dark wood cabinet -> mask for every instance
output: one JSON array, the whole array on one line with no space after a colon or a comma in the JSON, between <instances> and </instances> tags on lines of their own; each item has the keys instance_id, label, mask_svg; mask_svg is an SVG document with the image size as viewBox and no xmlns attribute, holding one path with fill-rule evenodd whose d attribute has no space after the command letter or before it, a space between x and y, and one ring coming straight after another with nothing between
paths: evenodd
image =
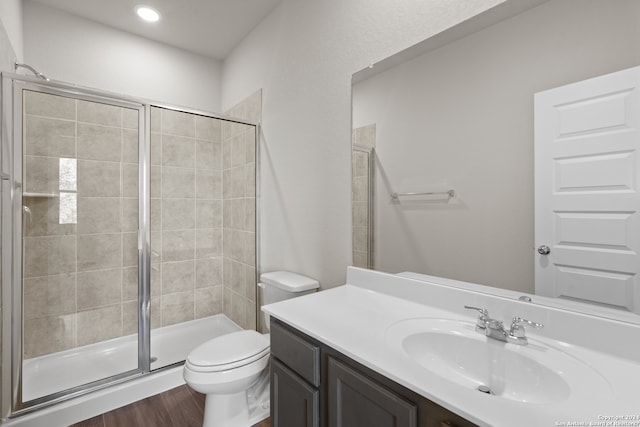
<instances>
[{"instance_id":1,"label":"dark wood cabinet","mask_svg":"<svg viewBox=\"0 0 640 427\"><path fill-rule=\"evenodd\" d=\"M371 427L417 427L417 406L386 388L368 378L349 366L330 356L327 363L328 393L328 427L364 426Z\"/></svg>"},{"instance_id":2,"label":"dark wood cabinet","mask_svg":"<svg viewBox=\"0 0 640 427\"><path fill-rule=\"evenodd\" d=\"M272 426L288 426L311 427L319 427L319 390L313 387L295 373L279 362L274 358L271 363L271 420Z\"/></svg>"},{"instance_id":3,"label":"dark wood cabinet","mask_svg":"<svg viewBox=\"0 0 640 427\"><path fill-rule=\"evenodd\" d=\"M356 362L330 347L304 334L283 322L271 318L271 422L273 427L477 427L476 425L368 368Z\"/></svg>"}]
</instances>

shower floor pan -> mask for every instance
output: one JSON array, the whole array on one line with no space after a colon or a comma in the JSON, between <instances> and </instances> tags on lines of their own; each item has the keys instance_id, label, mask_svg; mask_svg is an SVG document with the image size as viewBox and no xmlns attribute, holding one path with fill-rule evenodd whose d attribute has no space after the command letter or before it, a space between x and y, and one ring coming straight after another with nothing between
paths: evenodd
<instances>
[{"instance_id":1,"label":"shower floor pan","mask_svg":"<svg viewBox=\"0 0 640 427\"><path fill-rule=\"evenodd\" d=\"M22 389L25 402L136 369L138 364L138 345L137 334L135 334L29 359L23 361ZM208 317L151 330L151 370L184 361L191 350L207 340L242 329L223 314Z\"/></svg>"}]
</instances>

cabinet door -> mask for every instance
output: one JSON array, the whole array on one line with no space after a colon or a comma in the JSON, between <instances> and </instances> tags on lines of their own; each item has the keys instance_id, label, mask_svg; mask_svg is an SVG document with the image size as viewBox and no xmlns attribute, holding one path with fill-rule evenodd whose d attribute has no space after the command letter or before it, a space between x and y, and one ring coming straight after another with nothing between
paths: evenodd
<instances>
[{"instance_id":1,"label":"cabinet door","mask_svg":"<svg viewBox=\"0 0 640 427\"><path fill-rule=\"evenodd\" d=\"M329 356L327 364L329 427L417 427L417 406L377 383L371 380L352 368Z\"/></svg>"},{"instance_id":2,"label":"cabinet door","mask_svg":"<svg viewBox=\"0 0 640 427\"><path fill-rule=\"evenodd\" d=\"M310 385L295 373L275 359L271 360L271 423L272 427L319 427L319 391Z\"/></svg>"}]
</instances>

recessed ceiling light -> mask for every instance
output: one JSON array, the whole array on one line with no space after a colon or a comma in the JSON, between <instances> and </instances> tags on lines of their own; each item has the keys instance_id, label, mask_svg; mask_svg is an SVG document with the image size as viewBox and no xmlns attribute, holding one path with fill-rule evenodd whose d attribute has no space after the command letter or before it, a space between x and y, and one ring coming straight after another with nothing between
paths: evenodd
<instances>
[{"instance_id":1,"label":"recessed ceiling light","mask_svg":"<svg viewBox=\"0 0 640 427\"><path fill-rule=\"evenodd\" d=\"M156 22L160 19L160 15L158 11L148 6L140 5L135 8L137 15L142 19L148 22Z\"/></svg>"}]
</instances>

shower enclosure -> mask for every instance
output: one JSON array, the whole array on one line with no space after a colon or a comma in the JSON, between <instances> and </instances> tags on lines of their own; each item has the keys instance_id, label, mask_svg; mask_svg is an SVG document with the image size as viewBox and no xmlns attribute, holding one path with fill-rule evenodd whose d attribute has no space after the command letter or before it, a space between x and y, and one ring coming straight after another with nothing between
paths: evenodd
<instances>
[{"instance_id":1,"label":"shower enclosure","mask_svg":"<svg viewBox=\"0 0 640 427\"><path fill-rule=\"evenodd\" d=\"M240 328L256 328L256 124L187 110L83 88L10 74L2 76L2 375L3 414L17 415L182 363L191 349L208 339Z\"/></svg>"}]
</instances>

